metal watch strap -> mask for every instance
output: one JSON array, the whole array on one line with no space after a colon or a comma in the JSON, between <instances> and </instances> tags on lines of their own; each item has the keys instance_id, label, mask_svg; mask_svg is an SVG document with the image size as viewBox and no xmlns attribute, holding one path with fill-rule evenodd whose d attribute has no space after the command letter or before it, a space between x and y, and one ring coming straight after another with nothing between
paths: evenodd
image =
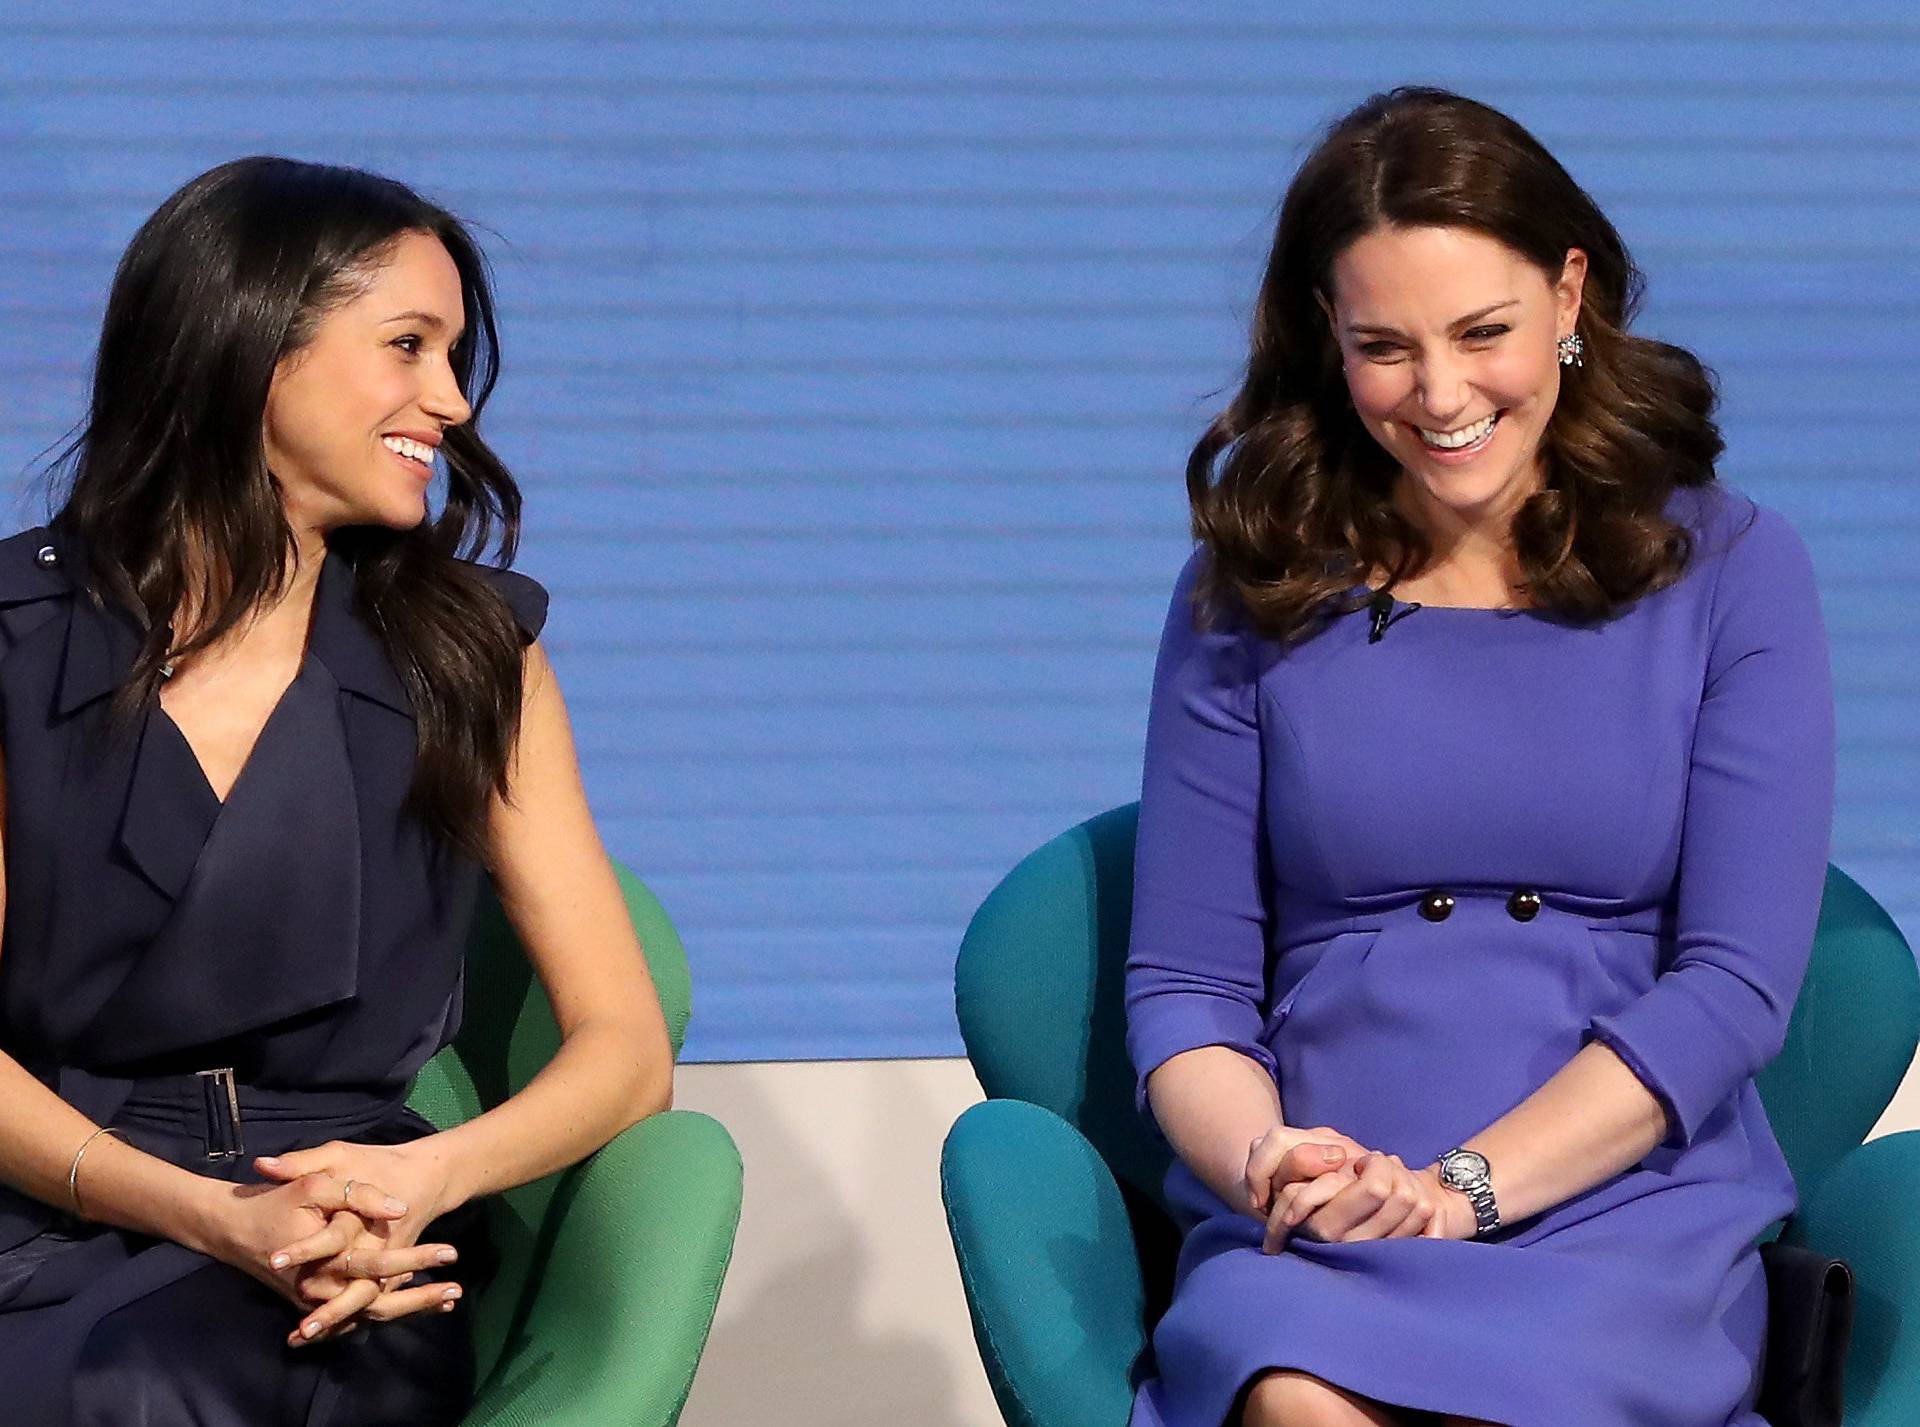
<instances>
[{"instance_id":1,"label":"metal watch strap","mask_svg":"<svg viewBox=\"0 0 1920 1427\"><path fill-rule=\"evenodd\" d=\"M1456 1184L1449 1175L1446 1181L1469 1199L1476 1217L1475 1237L1485 1236L1502 1226L1489 1178L1482 1175ZM1485 1157L1471 1151L1451 1150L1441 1157L1443 1172L1448 1160L1456 1153L1470 1155L1485 1166Z\"/></svg>"}]
</instances>

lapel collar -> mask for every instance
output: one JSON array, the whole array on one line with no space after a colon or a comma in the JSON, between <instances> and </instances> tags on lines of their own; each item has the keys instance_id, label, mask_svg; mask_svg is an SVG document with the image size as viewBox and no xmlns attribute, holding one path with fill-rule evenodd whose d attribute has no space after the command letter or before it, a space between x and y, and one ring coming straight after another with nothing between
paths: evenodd
<instances>
[{"instance_id":1,"label":"lapel collar","mask_svg":"<svg viewBox=\"0 0 1920 1427\"><path fill-rule=\"evenodd\" d=\"M58 690L58 714L66 717L92 701L110 695L125 680L138 653L141 635L131 615L97 603L90 593L77 589L69 603L67 632Z\"/></svg>"},{"instance_id":2,"label":"lapel collar","mask_svg":"<svg viewBox=\"0 0 1920 1427\"><path fill-rule=\"evenodd\" d=\"M377 634L353 608L355 569L342 553L329 549L318 581L309 644L342 690L373 701L410 718L413 714L411 702ZM82 588L73 588L58 694L58 711L63 717L117 689L127 676L138 653L142 633L130 613L100 605ZM28 567L16 572L15 582L32 588L14 592L16 598L39 597L42 587L58 581L61 590L74 587L64 573ZM63 563L82 557L71 541L58 542ZM0 586L0 603L8 600L9 590ZM29 532L37 540L42 532Z\"/></svg>"},{"instance_id":3,"label":"lapel collar","mask_svg":"<svg viewBox=\"0 0 1920 1427\"><path fill-rule=\"evenodd\" d=\"M149 881L170 899L179 899L222 810L184 738L156 704L147 709L141 723L127 795L118 830L118 841L125 854Z\"/></svg>"},{"instance_id":4,"label":"lapel collar","mask_svg":"<svg viewBox=\"0 0 1920 1427\"><path fill-rule=\"evenodd\" d=\"M335 683L326 667L309 664L301 670L266 725L224 808L214 805L211 827L167 869L176 903L165 924L92 1022L88 1032L129 1060L212 1043L349 999L357 993L362 926L362 840L355 777ZM190 831L174 821L175 840Z\"/></svg>"},{"instance_id":5,"label":"lapel collar","mask_svg":"<svg viewBox=\"0 0 1920 1427\"><path fill-rule=\"evenodd\" d=\"M355 568L340 552L329 549L318 581L308 652L322 661L340 688L411 718L413 714L411 702L376 631L353 609Z\"/></svg>"}]
</instances>

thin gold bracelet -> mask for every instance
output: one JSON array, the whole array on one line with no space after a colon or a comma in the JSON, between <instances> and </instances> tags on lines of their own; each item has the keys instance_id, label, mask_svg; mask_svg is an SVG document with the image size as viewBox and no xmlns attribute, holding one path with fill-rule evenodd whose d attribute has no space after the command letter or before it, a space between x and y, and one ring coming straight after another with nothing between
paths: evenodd
<instances>
[{"instance_id":1,"label":"thin gold bracelet","mask_svg":"<svg viewBox=\"0 0 1920 1427\"><path fill-rule=\"evenodd\" d=\"M77 1185L77 1178L82 1160L93 1142L102 1135L115 1135L125 1141L124 1133L119 1128L103 1126L95 1130L81 1143L71 1162L68 1178L68 1187L73 1216L78 1220L84 1217Z\"/></svg>"}]
</instances>

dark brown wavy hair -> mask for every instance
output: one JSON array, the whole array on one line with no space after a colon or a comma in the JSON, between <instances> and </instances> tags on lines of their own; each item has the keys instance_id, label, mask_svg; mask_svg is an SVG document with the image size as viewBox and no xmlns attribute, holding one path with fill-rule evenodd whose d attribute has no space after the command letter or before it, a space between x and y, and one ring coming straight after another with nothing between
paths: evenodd
<instances>
[{"instance_id":1,"label":"dark brown wavy hair","mask_svg":"<svg viewBox=\"0 0 1920 1427\"><path fill-rule=\"evenodd\" d=\"M1244 383L1193 448L1186 471L1194 534L1209 553L1196 593L1202 619L1238 605L1267 636L1288 641L1311 633L1323 617L1359 608L1366 595L1345 598L1365 569L1388 571L1386 588L1419 572L1433 553L1425 537L1390 504L1399 466L1366 429L1350 401L1336 338L1315 294L1331 294L1333 262L1351 243L1382 226L1468 228L1498 240L1557 282L1569 247L1585 251L1588 267L1576 330L1584 341L1584 366L1567 369L1542 441L1544 484L1514 513L1512 533L1530 604L1582 623L1604 619L1624 604L1678 579L1692 553L1688 532L1662 513L1673 488L1711 483L1723 442L1713 416L1718 397L1713 374L1685 349L1628 333L1645 283L1613 225L1559 163L1518 123L1490 107L1445 90L1408 86L1371 97L1329 126L1288 187L1255 310Z\"/></svg>"},{"instance_id":2,"label":"dark brown wavy hair","mask_svg":"<svg viewBox=\"0 0 1920 1427\"><path fill-rule=\"evenodd\" d=\"M51 520L82 540L93 595L134 614L147 632L129 677L113 698L113 725L124 728L158 688L173 616L186 602L207 613L201 628L176 654L211 645L284 585L295 542L264 454L262 431L269 389L277 364L310 341L321 316L353 296L403 236L419 231L440 239L461 277L466 331L451 360L473 418L444 434L447 493L441 511L408 531L355 526L329 542L354 561L357 609L378 633L415 708L418 752L408 806L434 830L475 857L486 857L485 814L491 792L504 793L523 700L521 638L508 606L471 564L499 538L501 564L512 561L522 499L511 474L476 431L499 368L494 304L484 255L460 220L398 182L358 169L256 156L224 164L186 183L143 224L118 265L107 303L87 420L54 469L67 475L64 502Z\"/></svg>"}]
</instances>

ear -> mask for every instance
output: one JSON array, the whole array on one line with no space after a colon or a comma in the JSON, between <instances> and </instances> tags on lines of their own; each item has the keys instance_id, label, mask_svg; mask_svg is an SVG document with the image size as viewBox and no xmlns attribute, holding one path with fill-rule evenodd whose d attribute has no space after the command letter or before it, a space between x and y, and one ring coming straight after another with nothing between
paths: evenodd
<instances>
[{"instance_id":1,"label":"ear","mask_svg":"<svg viewBox=\"0 0 1920 1427\"><path fill-rule=\"evenodd\" d=\"M1584 283L1588 268L1588 256L1581 248L1568 248L1560 277L1555 285L1557 325L1562 332L1574 331L1581 305Z\"/></svg>"}]
</instances>

